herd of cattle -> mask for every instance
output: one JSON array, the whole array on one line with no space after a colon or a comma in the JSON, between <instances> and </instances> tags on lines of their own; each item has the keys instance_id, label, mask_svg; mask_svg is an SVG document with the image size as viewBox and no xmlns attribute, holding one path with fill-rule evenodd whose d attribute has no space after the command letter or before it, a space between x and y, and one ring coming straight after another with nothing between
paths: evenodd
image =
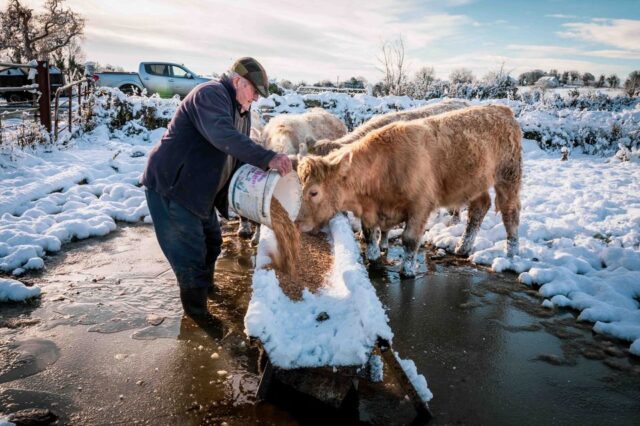
<instances>
[{"instance_id":1,"label":"herd of cattle","mask_svg":"<svg viewBox=\"0 0 640 426\"><path fill-rule=\"evenodd\" d=\"M284 114L271 119L264 128L253 127L252 139L275 151L288 154L293 158L303 186L303 200L296 224L302 232L312 232L322 228L338 211L350 211L361 220L367 246L366 255L370 261L379 260L381 247L386 249L388 230L405 222L402 238L404 256L401 273L408 278L415 275L417 251L430 214L437 208L449 208L457 212L461 206L468 206L468 219L465 230L455 250L456 255L468 256L483 219L491 205L489 187L495 188L495 208L501 213L507 236L507 257L518 255L519 195L522 174L521 131L509 107L493 105L472 107L464 101L449 100L419 108L377 116L347 134L347 129L339 119L323 109L315 108L303 114ZM242 221L239 235L247 237L252 233L249 221Z\"/></svg>"}]
</instances>

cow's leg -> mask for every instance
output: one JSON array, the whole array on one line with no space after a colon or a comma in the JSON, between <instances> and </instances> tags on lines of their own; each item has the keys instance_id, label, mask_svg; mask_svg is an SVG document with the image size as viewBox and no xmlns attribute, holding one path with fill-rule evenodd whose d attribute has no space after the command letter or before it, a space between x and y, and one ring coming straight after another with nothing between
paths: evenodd
<instances>
[{"instance_id":1,"label":"cow's leg","mask_svg":"<svg viewBox=\"0 0 640 426\"><path fill-rule=\"evenodd\" d=\"M512 257L519 254L519 239L518 235L519 219L520 206L519 195L519 184L514 189L513 185L503 185L496 183L495 189L496 191L496 205L502 216L503 223L507 234L506 251L507 257Z\"/></svg>"},{"instance_id":2,"label":"cow's leg","mask_svg":"<svg viewBox=\"0 0 640 426\"><path fill-rule=\"evenodd\" d=\"M450 208L449 207L448 212L451 216L448 226L456 225L461 222L460 221L460 208Z\"/></svg>"},{"instance_id":3,"label":"cow's leg","mask_svg":"<svg viewBox=\"0 0 640 426\"><path fill-rule=\"evenodd\" d=\"M427 220L433 208L430 207L424 210L415 212L411 214L406 222L402 237L404 252L401 274L406 277L414 277L415 275L417 252L421 239L425 231Z\"/></svg>"},{"instance_id":4,"label":"cow's leg","mask_svg":"<svg viewBox=\"0 0 640 426\"><path fill-rule=\"evenodd\" d=\"M246 218L242 217L240 217L240 221L239 228L237 232L237 233L240 238L247 239L252 238L250 237L254 234L253 233L250 220Z\"/></svg>"},{"instance_id":5,"label":"cow's leg","mask_svg":"<svg viewBox=\"0 0 640 426\"><path fill-rule=\"evenodd\" d=\"M366 256L368 260L374 262L379 260L381 255L380 250L378 243L379 238L380 234L380 228L376 226L374 227L368 227L362 224L362 229L364 238L367 246L366 251Z\"/></svg>"},{"instance_id":6,"label":"cow's leg","mask_svg":"<svg viewBox=\"0 0 640 426\"><path fill-rule=\"evenodd\" d=\"M257 246L259 242L260 236L261 225L258 223L256 223L255 231L251 240L251 245L253 246Z\"/></svg>"},{"instance_id":7,"label":"cow's leg","mask_svg":"<svg viewBox=\"0 0 640 426\"><path fill-rule=\"evenodd\" d=\"M380 242L379 244L380 250L388 251L389 243L389 230L387 229L381 229L380 236Z\"/></svg>"},{"instance_id":8,"label":"cow's leg","mask_svg":"<svg viewBox=\"0 0 640 426\"><path fill-rule=\"evenodd\" d=\"M488 192L485 191L469 203L468 212L468 219L465 231L455 249L455 254L463 256L468 256L470 253L481 224L485 216L491 205L491 199Z\"/></svg>"}]
</instances>

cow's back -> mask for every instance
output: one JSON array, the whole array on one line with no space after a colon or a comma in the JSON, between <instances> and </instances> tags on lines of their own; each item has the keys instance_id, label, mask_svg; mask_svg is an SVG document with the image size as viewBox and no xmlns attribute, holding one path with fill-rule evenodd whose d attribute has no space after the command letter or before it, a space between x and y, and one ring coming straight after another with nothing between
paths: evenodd
<instances>
[{"instance_id":1,"label":"cow's back","mask_svg":"<svg viewBox=\"0 0 640 426\"><path fill-rule=\"evenodd\" d=\"M494 184L497 171L508 169L519 175L521 167L521 137L520 128L509 108L501 106L479 106L450 112L424 119L389 124L371 133L359 141L336 152L338 156L343 152L354 152L354 165L376 182L371 182L372 189L382 194L388 192L389 197L412 199L428 198L441 206L459 206Z\"/></svg>"},{"instance_id":2,"label":"cow's back","mask_svg":"<svg viewBox=\"0 0 640 426\"><path fill-rule=\"evenodd\" d=\"M265 146L278 152L290 154L298 154L302 145L312 145L317 140L327 138L338 138L346 134L347 128L338 118L331 114L320 108L315 108L303 114L282 114L271 119L262 132L262 141Z\"/></svg>"}]
</instances>

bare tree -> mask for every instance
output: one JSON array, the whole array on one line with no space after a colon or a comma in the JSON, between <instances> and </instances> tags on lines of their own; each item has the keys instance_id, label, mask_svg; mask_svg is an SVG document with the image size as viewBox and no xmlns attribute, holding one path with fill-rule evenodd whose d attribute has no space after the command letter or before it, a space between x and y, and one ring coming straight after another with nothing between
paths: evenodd
<instances>
[{"instance_id":1,"label":"bare tree","mask_svg":"<svg viewBox=\"0 0 640 426\"><path fill-rule=\"evenodd\" d=\"M572 70L570 71L569 72L570 83L575 84L580 80L580 74L578 71Z\"/></svg>"},{"instance_id":2,"label":"bare tree","mask_svg":"<svg viewBox=\"0 0 640 426\"><path fill-rule=\"evenodd\" d=\"M593 82L595 81L595 76L592 74L588 72L586 72L582 75L582 79L584 86L588 86Z\"/></svg>"},{"instance_id":3,"label":"bare tree","mask_svg":"<svg viewBox=\"0 0 640 426\"><path fill-rule=\"evenodd\" d=\"M640 95L640 70L637 70L630 73L627 79L624 84L624 88L626 93L631 97Z\"/></svg>"},{"instance_id":4,"label":"bare tree","mask_svg":"<svg viewBox=\"0 0 640 426\"><path fill-rule=\"evenodd\" d=\"M611 74L610 76L606 78L607 83L608 83L610 88L614 88L614 89L618 87L620 83L620 80L618 76L614 74Z\"/></svg>"},{"instance_id":5,"label":"bare tree","mask_svg":"<svg viewBox=\"0 0 640 426\"><path fill-rule=\"evenodd\" d=\"M407 77L407 68L405 62L405 58L404 43L401 36L393 41L383 43L381 55L377 58L381 66L379 69L383 74L383 84L390 95L402 95L406 87Z\"/></svg>"},{"instance_id":6,"label":"bare tree","mask_svg":"<svg viewBox=\"0 0 640 426\"><path fill-rule=\"evenodd\" d=\"M69 8L63 8L64 0L46 0L44 4L44 10L41 14L23 5L20 0L10 0L0 18L0 50L7 51L10 59L14 62L20 63L28 60L48 57L52 53L70 44L75 39L82 35L84 27L84 19Z\"/></svg>"},{"instance_id":7,"label":"bare tree","mask_svg":"<svg viewBox=\"0 0 640 426\"><path fill-rule=\"evenodd\" d=\"M55 51L51 54L53 64L61 70L67 77L69 81L76 79L84 73L84 68L85 56L80 44L80 38L72 39L69 44Z\"/></svg>"},{"instance_id":8,"label":"bare tree","mask_svg":"<svg viewBox=\"0 0 640 426\"><path fill-rule=\"evenodd\" d=\"M475 78L471 70L467 68L458 68L453 70L452 70L449 76L450 83L452 84L465 83L469 83L473 82Z\"/></svg>"}]
</instances>

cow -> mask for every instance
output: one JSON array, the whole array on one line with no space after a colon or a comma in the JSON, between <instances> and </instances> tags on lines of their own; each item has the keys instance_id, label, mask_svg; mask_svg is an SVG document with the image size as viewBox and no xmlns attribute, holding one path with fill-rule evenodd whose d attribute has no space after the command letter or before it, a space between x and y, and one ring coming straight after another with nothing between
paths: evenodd
<instances>
[{"instance_id":1,"label":"cow","mask_svg":"<svg viewBox=\"0 0 640 426\"><path fill-rule=\"evenodd\" d=\"M449 99L440 102L409 110L404 110L377 116L359 126L350 133L339 139L334 140L324 139L317 142L310 150L311 153L324 156L337 149L354 142L365 136L369 133L386 125L395 122L426 118L442 113L459 109L469 107L469 103L463 100ZM363 226L362 233L365 241L367 245L366 256L369 261L377 261L381 255L381 250L386 250L388 247L388 230L382 230L378 227L371 229ZM459 222L459 210L450 210L451 218L451 222L455 223Z\"/></svg>"},{"instance_id":2,"label":"cow","mask_svg":"<svg viewBox=\"0 0 640 426\"><path fill-rule=\"evenodd\" d=\"M471 106L467 101L455 99L448 99L437 103L428 105L413 109L394 112L376 116L367 121L359 126L350 133L338 139L332 139L326 138L318 141L309 149L310 153L323 156L328 154L333 151L351 143L357 141L371 132L393 122L404 121L408 121L416 119L427 118L434 115Z\"/></svg>"},{"instance_id":3,"label":"cow","mask_svg":"<svg viewBox=\"0 0 640 426\"><path fill-rule=\"evenodd\" d=\"M347 133L347 128L340 119L321 108L313 108L302 114L281 114L271 119L259 132L252 128L252 139L275 152L288 154L294 164L297 164L298 156L306 155L309 148L315 144L316 140L323 139L339 139ZM241 218L238 233L241 238L249 238L253 235L252 244L256 245L259 238L259 225L256 226L256 233L252 231L251 222L245 218Z\"/></svg>"},{"instance_id":4,"label":"cow","mask_svg":"<svg viewBox=\"0 0 640 426\"><path fill-rule=\"evenodd\" d=\"M406 221L402 237L404 252L401 274L407 277L415 276L417 250L430 213L437 207L457 208L464 204L468 204L468 221L464 232L455 249L456 255L469 256L482 221L491 205L489 187L494 186L496 209L500 211L507 235L507 257L518 255L519 195L522 173L521 130L510 109L504 106L493 105L472 107L440 114L429 118L389 124L324 157L310 156L303 159L297 168L303 187L302 205L296 223L300 231L311 232L324 225L339 211L351 211L362 220L363 226L387 229Z\"/></svg>"},{"instance_id":5,"label":"cow","mask_svg":"<svg viewBox=\"0 0 640 426\"><path fill-rule=\"evenodd\" d=\"M261 132L261 143L267 148L279 153L305 156L317 141L327 139L334 140L342 137L348 132L345 124L337 117L321 108L313 108L302 114L281 114L271 119Z\"/></svg>"}]
</instances>

